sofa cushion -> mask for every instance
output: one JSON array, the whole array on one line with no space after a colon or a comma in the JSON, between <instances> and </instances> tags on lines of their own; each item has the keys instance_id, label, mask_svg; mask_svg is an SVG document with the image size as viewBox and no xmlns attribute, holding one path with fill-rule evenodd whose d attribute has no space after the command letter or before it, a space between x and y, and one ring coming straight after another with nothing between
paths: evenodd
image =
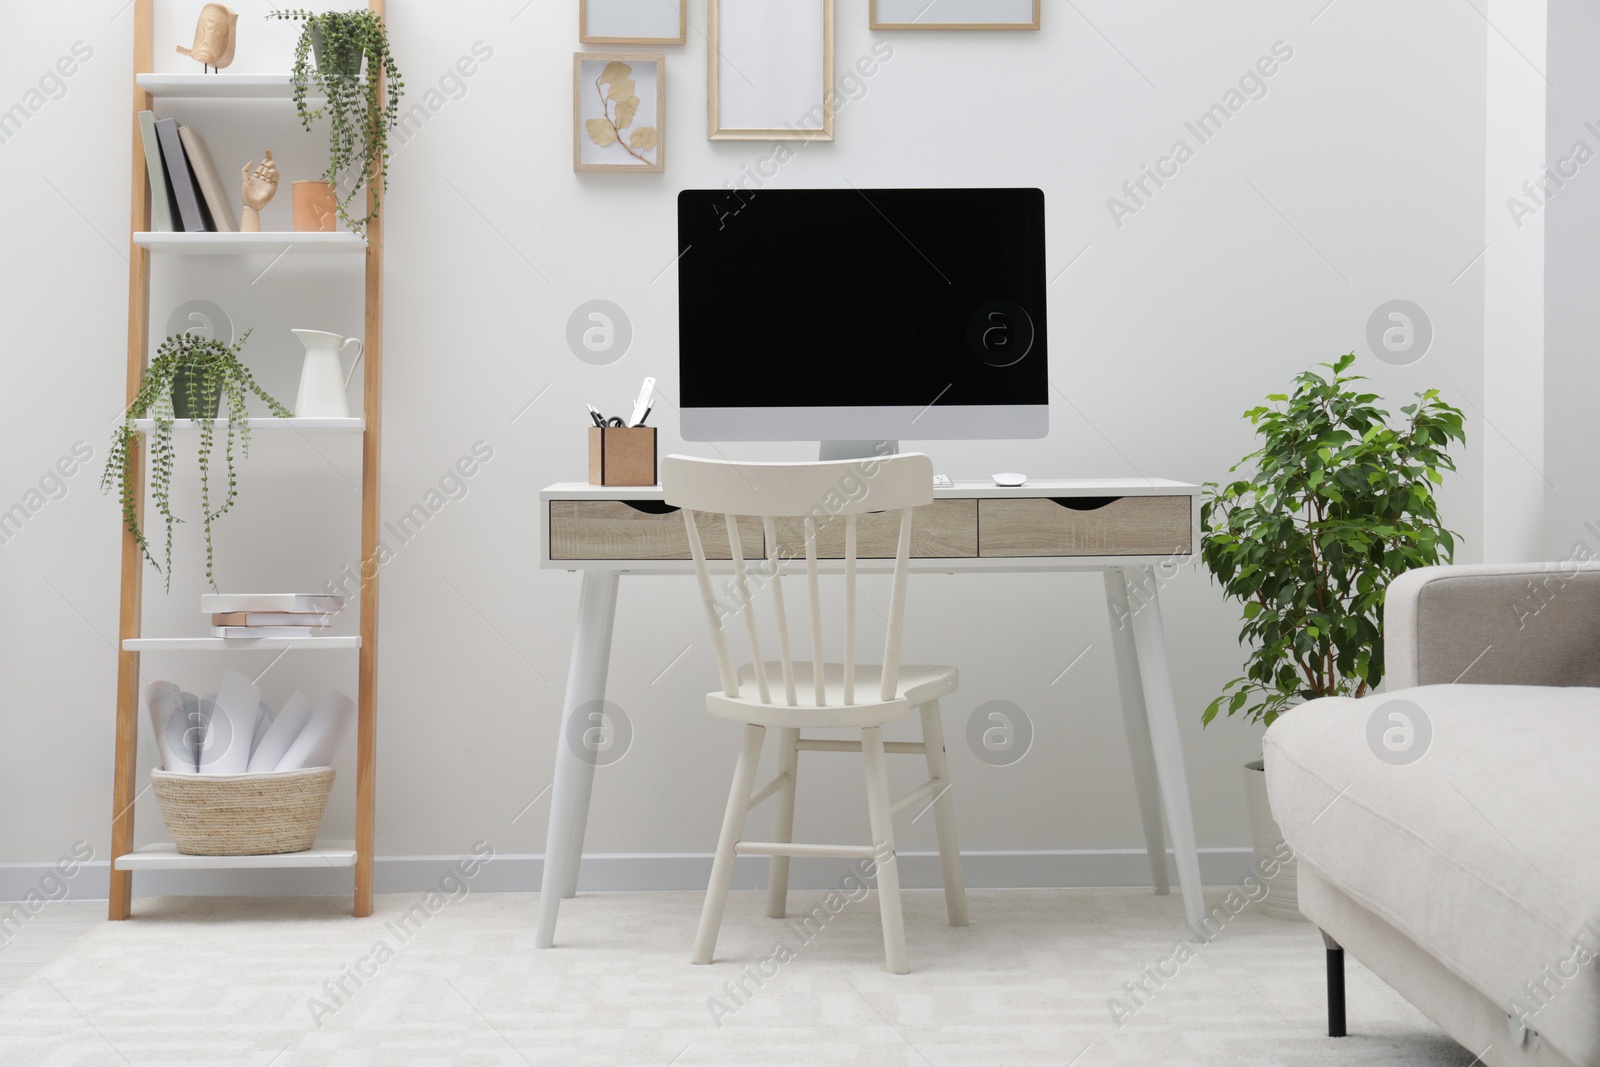
<instances>
[{"instance_id":1,"label":"sofa cushion","mask_svg":"<svg viewBox=\"0 0 1600 1067\"><path fill-rule=\"evenodd\" d=\"M1600 689L1515 686L1437 685L1364 698L1316 700L1281 717L1265 735L1266 773L1273 811L1300 862L1400 931L1453 972L1579 1063L1600 1063L1600 789Z\"/></svg>"}]
</instances>

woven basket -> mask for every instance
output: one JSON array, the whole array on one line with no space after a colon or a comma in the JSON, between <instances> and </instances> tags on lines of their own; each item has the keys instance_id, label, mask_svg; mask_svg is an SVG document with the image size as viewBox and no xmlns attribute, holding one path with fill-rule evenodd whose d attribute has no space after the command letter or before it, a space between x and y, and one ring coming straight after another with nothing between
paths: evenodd
<instances>
[{"instance_id":1,"label":"woven basket","mask_svg":"<svg viewBox=\"0 0 1600 1067\"><path fill-rule=\"evenodd\" d=\"M180 854L203 856L265 855L304 851L312 848L329 798L335 775L333 767L317 767L294 771L210 776L151 770L153 792L169 832Z\"/></svg>"}]
</instances>

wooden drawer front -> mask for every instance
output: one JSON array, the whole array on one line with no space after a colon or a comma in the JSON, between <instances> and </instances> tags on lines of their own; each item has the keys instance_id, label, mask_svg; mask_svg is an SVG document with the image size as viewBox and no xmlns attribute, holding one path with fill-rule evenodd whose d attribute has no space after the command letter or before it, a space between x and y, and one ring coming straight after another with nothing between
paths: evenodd
<instances>
[{"instance_id":1,"label":"wooden drawer front","mask_svg":"<svg viewBox=\"0 0 1600 1067\"><path fill-rule=\"evenodd\" d=\"M980 501L979 554L983 557L1043 557L1189 554L1192 550L1191 498L1187 496L1141 496L1104 499L1039 498Z\"/></svg>"},{"instance_id":2,"label":"wooden drawer front","mask_svg":"<svg viewBox=\"0 0 1600 1067\"><path fill-rule=\"evenodd\" d=\"M917 509L913 518L911 552L912 558L972 558L978 555L977 499L945 499ZM900 534L898 511L860 515L857 521L857 550L859 559L894 559ZM844 557L845 519L838 515L817 520L817 551L819 559L839 559ZM781 551L786 557L803 561L805 557L804 518L775 519L775 530Z\"/></svg>"},{"instance_id":3,"label":"wooden drawer front","mask_svg":"<svg viewBox=\"0 0 1600 1067\"><path fill-rule=\"evenodd\" d=\"M551 560L686 560L691 559L687 535L681 511L653 502L639 502L638 508L624 501L556 501L549 502L549 539ZM727 527L721 516L698 515L697 522L707 559L731 559ZM746 558L758 558L766 553L760 520L752 518L739 520L740 537Z\"/></svg>"}]
</instances>

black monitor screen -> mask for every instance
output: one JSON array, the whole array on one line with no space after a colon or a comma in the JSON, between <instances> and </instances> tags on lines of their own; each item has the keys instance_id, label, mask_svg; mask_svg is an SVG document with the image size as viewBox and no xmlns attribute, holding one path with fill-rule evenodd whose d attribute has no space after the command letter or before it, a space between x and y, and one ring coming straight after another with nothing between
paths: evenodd
<instances>
[{"instance_id":1,"label":"black monitor screen","mask_svg":"<svg viewBox=\"0 0 1600 1067\"><path fill-rule=\"evenodd\" d=\"M683 190L678 200L681 401L684 407L999 405L1048 404L1044 198L1038 189L846 190Z\"/></svg>"}]
</instances>

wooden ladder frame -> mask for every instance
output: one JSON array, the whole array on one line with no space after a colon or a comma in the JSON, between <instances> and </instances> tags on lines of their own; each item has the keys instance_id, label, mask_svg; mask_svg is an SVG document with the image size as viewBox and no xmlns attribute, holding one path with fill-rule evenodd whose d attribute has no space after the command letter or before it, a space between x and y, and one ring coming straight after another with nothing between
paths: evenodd
<instances>
[{"instance_id":1,"label":"wooden ladder frame","mask_svg":"<svg viewBox=\"0 0 1600 1067\"><path fill-rule=\"evenodd\" d=\"M380 520L383 236L384 219L369 220L365 270L363 402L365 425L363 437L358 696L354 916L363 917L372 914L374 885L377 654L378 650L378 551ZM137 764L140 652L126 650L122 643L142 635L143 556L131 533L122 530L121 581L109 911L111 921L131 917L132 872L115 869L116 859L133 851ZM129 405L136 398L149 362L150 251L138 245L131 235L151 228L150 191L138 112L153 109L153 96L138 85L137 75L153 71L153 0L134 0L134 78L131 117L132 144L128 348L126 394ZM129 478L134 489L135 515L143 522L145 487L145 451L138 447L129 452ZM368 213L376 206L381 169L368 174ZM383 20L386 0L368 0L368 9ZM384 91L382 70L378 71L380 93Z\"/></svg>"}]
</instances>

